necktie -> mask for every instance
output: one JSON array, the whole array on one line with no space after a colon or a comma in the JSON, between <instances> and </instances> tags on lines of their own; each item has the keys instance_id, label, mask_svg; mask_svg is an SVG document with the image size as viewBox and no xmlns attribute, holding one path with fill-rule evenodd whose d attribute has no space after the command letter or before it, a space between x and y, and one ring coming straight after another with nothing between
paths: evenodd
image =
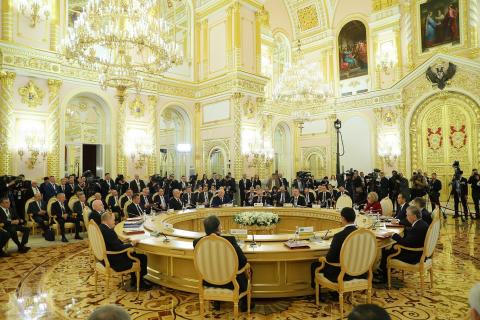
<instances>
[{"instance_id":1,"label":"necktie","mask_svg":"<svg viewBox=\"0 0 480 320\"><path fill-rule=\"evenodd\" d=\"M137 210L140 215L142 213L141 209L138 204L136 204Z\"/></svg>"},{"instance_id":2,"label":"necktie","mask_svg":"<svg viewBox=\"0 0 480 320\"><path fill-rule=\"evenodd\" d=\"M37 205L40 210L41 210L41 207L40 202L37 202Z\"/></svg>"},{"instance_id":3,"label":"necktie","mask_svg":"<svg viewBox=\"0 0 480 320\"><path fill-rule=\"evenodd\" d=\"M309 195L307 192L306 197L306 201L308 204L309 200Z\"/></svg>"},{"instance_id":4,"label":"necktie","mask_svg":"<svg viewBox=\"0 0 480 320\"><path fill-rule=\"evenodd\" d=\"M117 205L118 203L118 197L116 196L113 198L115 199L115 203L113 204Z\"/></svg>"},{"instance_id":5,"label":"necktie","mask_svg":"<svg viewBox=\"0 0 480 320\"><path fill-rule=\"evenodd\" d=\"M146 205L148 205L149 204L148 199L146 196L144 196L144 200Z\"/></svg>"},{"instance_id":6,"label":"necktie","mask_svg":"<svg viewBox=\"0 0 480 320\"><path fill-rule=\"evenodd\" d=\"M190 204L190 194L187 194L187 203Z\"/></svg>"},{"instance_id":7,"label":"necktie","mask_svg":"<svg viewBox=\"0 0 480 320\"><path fill-rule=\"evenodd\" d=\"M66 186L62 185L62 191L65 192L65 187Z\"/></svg>"},{"instance_id":8,"label":"necktie","mask_svg":"<svg viewBox=\"0 0 480 320\"><path fill-rule=\"evenodd\" d=\"M11 220L11 218L10 214L9 209L4 209L6 210L7 220Z\"/></svg>"},{"instance_id":9,"label":"necktie","mask_svg":"<svg viewBox=\"0 0 480 320\"><path fill-rule=\"evenodd\" d=\"M294 200L294 205L297 206L297 203L298 199L296 196Z\"/></svg>"},{"instance_id":10,"label":"necktie","mask_svg":"<svg viewBox=\"0 0 480 320\"><path fill-rule=\"evenodd\" d=\"M65 212L65 209L63 204L59 202L62 210L62 214L63 213Z\"/></svg>"},{"instance_id":11,"label":"necktie","mask_svg":"<svg viewBox=\"0 0 480 320\"><path fill-rule=\"evenodd\" d=\"M280 202L281 202L285 201L283 200L284 198L284 194L282 192L281 195Z\"/></svg>"},{"instance_id":12,"label":"necktie","mask_svg":"<svg viewBox=\"0 0 480 320\"><path fill-rule=\"evenodd\" d=\"M161 201L161 205L164 206L164 197L162 196L160 197Z\"/></svg>"},{"instance_id":13,"label":"necktie","mask_svg":"<svg viewBox=\"0 0 480 320\"><path fill-rule=\"evenodd\" d=\"M81 202L82 211L83 213L84 208L84 204L85 203Z\"/></svg>"}]
</instances>

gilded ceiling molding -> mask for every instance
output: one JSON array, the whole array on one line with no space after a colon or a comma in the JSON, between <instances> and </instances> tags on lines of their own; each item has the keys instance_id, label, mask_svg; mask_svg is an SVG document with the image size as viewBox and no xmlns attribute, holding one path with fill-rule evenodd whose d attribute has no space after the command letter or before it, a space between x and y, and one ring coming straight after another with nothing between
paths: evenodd
<instances>
[{"instance_id":1,"label":"gilded ceiling molding","mask_svg":"<svg viewBox=\"0 0 480 320\"><path fill-rule=\"evenodd\" d=\"M14 92L13 90L16 74L12 72L0 71L0 81L1 85L0 90L0 101L2 106L0 109L0 120L2 124L0 127L0 149L4 150L0 154L0 175L6 175L12 174L14 173L9 171L12 169L11 164L11 152L9 152L9 144L13 134L14 116L13 118L14 108L13 102Z\"/></svg>"},{"instance_id":2,"label":"gilded ceiling molding","mask_svg":"<svg viewBox=\"0 0 480 320\"><path fill-rule=\"evenodd\" d=\"M21 102L27 105L31 108L35 108L41 105L42 105L43 101L44 95L43 91L31 80L29 80L27 84L25 86L18 89L19 95L22 97Z\"/></svg>"},{"instance_id":3,"label":"gilded ceiling molding","mask_svg":"<svg viewBox=\"0 0 480 320\"><path fill-rule=\"evenodd\" d=\"M50 176L60 177L60 122L59 91L62 85L62 80L48 79L47 83L48 85L49 99L48 117L47 121L48 125L48 140L50 148L47 159L47 175Z\"/></svg>"},{"instance_id":4,"label":"gilded ceiling molding","mask_svg":"<svg viewBox=\"0 0 480 320\"><path fill-rule=\"evenodd\" d=\"M319 24L317 12L315 5L310 5L308 6L307 6L297 10L297 15L299 22L299 26L301 31L306 31L316 27L320 25Z\"/></svg>"}]
</instances>

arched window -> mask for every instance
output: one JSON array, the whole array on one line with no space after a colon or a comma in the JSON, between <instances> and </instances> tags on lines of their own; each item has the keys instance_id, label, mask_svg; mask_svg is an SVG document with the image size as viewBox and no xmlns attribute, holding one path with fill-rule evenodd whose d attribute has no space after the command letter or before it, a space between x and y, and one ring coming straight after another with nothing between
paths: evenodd
<instances>
[{"instance_id":1,"label":"arched window","mask_svg":"<svg viewBox=\"0 0 480 320\"><path fill-rule=\"evenodd\" d=\"M274 153L274 170L278 171L282 176L290 180L291 176L292 159L291 154L291 139L290 130L287 124L281 123L276 126L274 133L273 143Z\"/></svg>"}]
</instances>

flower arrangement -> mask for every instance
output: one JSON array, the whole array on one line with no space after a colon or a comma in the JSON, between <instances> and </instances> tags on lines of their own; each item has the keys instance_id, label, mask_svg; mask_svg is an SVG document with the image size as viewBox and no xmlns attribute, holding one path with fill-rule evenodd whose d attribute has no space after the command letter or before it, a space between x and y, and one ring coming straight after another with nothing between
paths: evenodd
<instances>
[{"instance_id":1,"label":"flower arrangement","mask_svg":"<svg viewBox=\"0 0 480 320\"><path fill-rule=\"evenodd\" d=\"M277 213L258 211L248 211L244 212L238 213L234 216L234 222L240 225L245 226L270 227L275 225L281 220Z\"/></svg>"}]
</instances>

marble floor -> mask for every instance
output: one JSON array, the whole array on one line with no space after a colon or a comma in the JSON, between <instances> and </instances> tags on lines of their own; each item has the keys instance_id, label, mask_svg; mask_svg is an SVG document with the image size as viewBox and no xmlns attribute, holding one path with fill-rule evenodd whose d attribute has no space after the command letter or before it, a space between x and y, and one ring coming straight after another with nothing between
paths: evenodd
<instances>
[{"instance_id":1,"label":"marble floor","mask_svg":"<svg viewBox=\"0 0 480 320\"><path fill-rule=\"evenodd\" d=\"M87 248L87 240L71 242L65 245L56 242L52 245L46 246L43 240L33 240L32 250L26 254L18 254L13 249L11 257L0 259L0 319L85 319L96 307L108 303L115 303L126 308L135 320L199 319L198 310L198 300L196 295L155 286L151 291L141 292L140 299L135 301L135 292L127 292L119 287L119 281L114 282L111 294L106 298L103 293L103 282L100 282L99 293L95 292L93 284L93 273L89 263ZM406 273L405 281L396 273L393 290L386 290L384 286L376 286L373 295L373 302L386 308L394 319L467 319L468 311L467 297L470 287L476 282L480 281L480 221L462 222L449 217L443 224L440 240L435 255L435 276L433 289L427 289L423 297L419 294L418 275ZM328 300L319 307L315 307L314 296L288 299L258 300L250 318L255 319L339 319L338 305L335 300ZM223 303L221 311L207 314L207 319L232 319L232 310L230 305ZM346 312L348 313L352 306L364 302L364 297L360 292L352 296L346 296ZM10 248L15 249L11 243Z\"/></svg>"}]
</instances>

